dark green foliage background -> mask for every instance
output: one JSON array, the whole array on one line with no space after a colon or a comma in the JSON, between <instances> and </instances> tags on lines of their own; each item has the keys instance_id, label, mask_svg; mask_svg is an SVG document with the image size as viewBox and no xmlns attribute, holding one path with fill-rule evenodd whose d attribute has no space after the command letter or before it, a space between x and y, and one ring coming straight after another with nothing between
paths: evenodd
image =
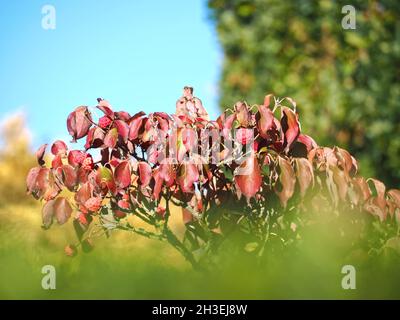
<instances>
[{"instance_id":1,"label":"dark green foliage background","mask_svg":"<svg viewBox=\"0 0 400 320\"><path fill-rule=\"evenodd\" d=\"M224 61L220 84L221 93L220 104L222 108L231 107L235 101L245 98L249 104L261 103L264 95L271 92L280 97L290 96L297 101L303 131L312 135L320 145L338 145L349 149L360 162L362 175L378 177L392 187L399 187L400 181L400 2L395 0L379 1L356 0L352 1L310 0L297 1L265 0L246 1L240 0L209 0L209 6L224 53ZM356 30L344 30L341 23L343 18L342 7L349 4L356 8Z\"/></svg>"}]
</instances>

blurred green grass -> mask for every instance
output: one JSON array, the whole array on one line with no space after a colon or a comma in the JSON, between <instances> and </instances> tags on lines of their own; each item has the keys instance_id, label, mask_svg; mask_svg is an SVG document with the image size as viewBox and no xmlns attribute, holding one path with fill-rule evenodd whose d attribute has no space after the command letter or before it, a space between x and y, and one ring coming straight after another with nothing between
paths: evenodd
<instances>
[{"instance_id":1,"label":"blurred green grass","mask_svg":"<svg viewBox=\"0 0 400 320\"><path fill-rule=\"evenodd\" d=\"M63 254L63 245L72 239L72 231L68 226L58 227L45 231L40 228L40 210L39 206L14 205L0 209L0 299L284 299L346 299L365 298L369 299L400 298L399 258L392 251L376 260L369 260L366 264L362 253L357 252L350 258L342 258L342 250L338 249L340 240L323 227L307 233L299 251L282 252L262 265L258 265L245 255L225 258L221 265L221 270L214 270L207 274L200 274L191 270L190 266L172 249L166 244L122 232L113 234L111 238L97 240L95 249L89 253L80 253L72 259ZM344 264L353 264L357 271L357 290L343 290L341 286L341 269ZM42 273L40 268L49 264L55 266L57 274L57 290L44 290L41 286Z\"/></svg>"}]
</instances>

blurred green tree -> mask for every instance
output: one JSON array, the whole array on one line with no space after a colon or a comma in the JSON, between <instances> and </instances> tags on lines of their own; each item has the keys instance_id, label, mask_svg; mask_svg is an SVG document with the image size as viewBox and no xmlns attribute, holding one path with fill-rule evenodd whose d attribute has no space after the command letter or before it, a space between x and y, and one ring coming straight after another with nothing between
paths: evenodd
<instances>
[{"instance_id":1,"label":"blurred green tree","mask_svg":"<svg viewBox=\"0 0 400 320\"><path fill-rule=\"evenodd\" d=\"M269 0L208 0L211 12L224 53L224 61L220 85L220 104L223 108L230 107L234 101L245 98L250 103L261 103L259 97L271 92L279 96L290 96L296 100L303 125L303 130L315 137L319 144L336 144L349 149L360 161L362 174L368 176L375 175L391 186L400 186L400 1L393 0L381 1L354 0L350 1L313 0L293 1ZM342 20L346 15L341 9L349 3L356 9L356 30L342 28Z\"/></svg>"}]
</instances>

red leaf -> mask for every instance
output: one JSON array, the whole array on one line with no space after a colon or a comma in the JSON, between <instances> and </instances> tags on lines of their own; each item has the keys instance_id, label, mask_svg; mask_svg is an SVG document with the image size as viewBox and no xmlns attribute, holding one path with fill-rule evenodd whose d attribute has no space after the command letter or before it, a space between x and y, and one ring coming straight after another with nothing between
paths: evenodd
<instances>
[{"instance_id":1,"label":"red leaf","mask_svg":"<svg viewBox=\"0 0 400 320\"><path fill-rule=\"evenodd\" d=\"M130 125L132 121L145 115L146 114L142 111L141 111L137 113L131 117L129 117L131 118L127 121Z\"/></svg>"},{"instance_id":2,"label":"red leaf","mask_svg":"<svg viewBox=\"0 0 400 320\"><path fill-rule=\"evenodd\" d=\"M35 168L31 168L27 176L26 180L27 190L28 194L32 194L36 191L37 181L38 176L41 169L41 167L33 167Z\"/></svg>"},{"instance_id":3,"label":"red leaf","mask_svg":"<svg viewBox=\"0 0 400 320\"><path fill-rule=\"evenodd\" d=\"M130 131L128 124L124 121L120 120L116 120L115 122L114 120L114 125L117 129L119 136L126 142L128 138L129 134L129 129Z\"/></svg>"},{"instance_id":4,"label":"red leaf","mask_svg":"<svg viewBox=\"0 0 400 320\"><path fill-rule=\"evenodd\" d=\"M258 113L257 111L256 117L257 127L261 137L265 139L271 139L271 136L270 131L272 130L276 130L276 126L274 120L274 116L272 112L268 107L264 105L260 105L258 108Z\"/></svg>"},{"instance_id":5,"label":"red leaf","mask_svg":"<svg viewBox=\"0 0 400 320\"><path fill-rule=\"evenodd\" d=\"M93 193L93 186L88 182L87 182L83 184L79 190L75 195L75 201L79 204L84 205L87 200L92 197Z\"/></svg>"},{"instance_id":6,"label":"red leaf","mask_svg":"<svg viewBox=\"0 0 400 320\"><path fill-rule=\"evenodd\" d=\"M245 145L252 143L254 140L254 132L252 128L240 128L236 130L236 139L240 144Z\"/></svg>"},{"instance_id":7,"label":"red leaf","mask_svg":"<svg viewBox=\"0 0 400 320\"><path fill-rule=\"evenodd\" d=\"M171 161L173 160L167 159L160 165L160 171L161 177L165 182L167 186L167 187L171 187L174 183L176 178L176 173L172 164L167 162Z\"/></svg>"},{"instance_id":8,"label":"red leaf","mask_svg":"<svg viewBox=\"0 0 400 320\"><path fill-rule=\"evenodd\" d=\"M157 168L154 173L153 175L155 182L155 184L153 190L153 195L154 199L158 200L160 196L160 191L161 193L163 183L164 181L161 175L160 170L161 169Z\"/></svg>"},{"instance_id":9,"label":"red leaf","mask_svg":"<svg viewBox=\"0 0 400 320\"><path fill-rule=\"evenodd\" d=\"M307 150L307 152L309 152L313 149L318 147L314 139L307 135L303 134L299 134L298 139L297 137L297 142L299 142L305 145Z\"/></svg>"},{"instance_id":10,"label":"red leaf","mask_svg":"<svg viewBox=\"0 0 400 320\"><path fill-rule=\"evenodd\" d=\"M348 151L345 150L338 147L334 147L335 154L338 161L339 166L344 170L347 176L349 176L351 172L355 174L357 170L357 165L353 162L355 161Z\"/></svg>"},{"instance_id":11,"label":"red leaf","mask_svg":"<svg viewBox=\"0 0 400 320\"><path fill-rule=\"evenodd\" d=\"M284 158L280 157L279 158L280 176L279 175L280 182L282 186L282 190L280 191L275 190L284 208L285 206L286 208L287 202L293 195L295 187L295 174L293 169L289 161Z\"/></svg>"},{"instance_id":12,"label":"red leaf","mask_svg":"<svg viewBox=\"0 0 400 320\"><path fill-rule=\"evenodd\" d=\"M349 185L348 183L348 179L344 171L339 168L340 167L334 166L329 168L328 170L331 170L333 173L333 180L337 187L337 189L339 196L342 201L345 201L346 199L347 194Z\"/></svg>"},{"instance_id":13,"label":"red leaf","mask_svg":"<svg viewBox=\"0 0 400 320\"><path fill-rule=\"evenodd\" d=\"M371 191L369 188L368 184L364 178L358 177L353 180L353 183L357 186L357 190L359 194L364 202L369 199L371 195Z\"/></svg>"},{"instance_id":14,"label":"red leaf","mask_svg":"<svg viewBox=\"0 0 400 320\"><path fill-rule=\"evenodd\" d=\"M108 116L104 116L100 118L98 122L99 127L103 129L107 129L112 122L112 121Z\"/></svg>"},{"instance_id":15,"label":"red leaf","mask_svg":"<svg viewBox=\"0 0 400 320\"><path fill-rule=\"evenodd\" d=\"M89 211L95 213L99 211L102 206L102 198L100 197L91 197L84 203L84 207Z\"/></svg>"},{"instance_id":16,"label":"red leaf","mask_svg":"<svg viewBox=\"0 0 400 320\"><path fill-rule=\"evenodd\" d=\"M197 144L197 135L195 130L190 128L185 128L181 131L182 133L182 142L186 150L187 151L191 151Z\"/></svg>"},{"instance_id":17,"label":"red leaf","mask_svg":"<svg viewBox=\"0 0 400 320\"><path fill-rule=\"evenodd\" d=\"M72 209L68 201L63 197L56 198L58 199L48 201L43 207L42 212L42 219L44 227L46 228L50 227L53 222L53 218L55 217L58 223L61 225L67 222L70 217L72 213Z\"/></svg>"},{"instance_id":18,"label":"red leaf","mask_svg":"<svg viewBox=\"0 0 400 320\"><path fill-rule=\"evenodd\" d=\"M75 188L77 184L78 180L77 172L76 171L72 166L68 165L63 165L62 168L63 180L62 180L65 186L71 191L73 191Z\"/></svg>"},{"instance_id":19,"label":"red leaf","mask_svg":"<svg viewBox=\"0 0 400 320\"><path fill-rule=\"evenodd\" d=\"M59 225L61 225L67 222L70 217L73 210L72 209L69 203L65 198L61 197L60 197L55 200L54 206L55 216Z\"/></svg>"},{"instance_id":20,"label":"red leaf","mask_svg":"<svg viewBox=\"0 0 400 320\"><path fill-rule=\"evenodd\" d=\"M271 99L273 96L273 94L269 94L265 96L263 105L268 108L269 108Z\"/></svg>"},{"instance_id":21,"label":"red leaf","mask_svg":"<svg viewBox=\"0 0 400 320\"><path fill-rule=\"evenodd\" d=\"M114 119L114 112L112 111L110 103L106 100L100 99L98 99L98 103L97 108L102 111L105 115L112 119Z\"/></svg>"},{"instance_id":22,"label":"red leaf","mask_svg":"<svg viewBox=\"0 0 400 320\"><path fill-rule=\"evenodd\" d=\"M379 217L381 221L385 220L387 214L386 207L387 203L385 197L386 186L380 181L379 180L370 178L366 181L368 182L372 181L376 191L376 196L370 198L365 205L365 209L371 213L375 215L380 216Z\"/></svg>"},{"instance_id":23,"label":"red leaf","mask_svg":"<svg viewBox=\"0 0 400 320\"><path fill-rule=\"evenodd\" d=\"M56 140L58 141L54 142L51 148L51 151L53 155L58 156L58 155L65 156L68 149L66 143L60 140Z\"/></svg>"},{"instance_id":24,"label":"red leaf","mask_svg":"<svg viewBox=\"0 0 400 320\"><path fill-rule=\"evenodd\" d=\"M42 209L42 221L43 225L45 228L49 228L51 225L53 221L54 213L54 206L55 200L51 200L47 202L46 202Z\"/></svg>"},{"instance_id":25,"label":"red leaf","mask_svg":"<svg viewBox=\"0 0 400 320\"><path fill-rule=\"evenodd\" d=\"M117 187L121 188L125 188L129 186L131 183L131 169L130 165L128 161L123 161L117 166L115 170L114 175L115 182Z\"/></svg>"},{"instance_id":26,"label":"red leaf","mask_svg":"<svg viewBox=\"0 0 400 320\"><path fill-rule=\"evenodd\" d=\"M129 126L129 136L128 134L129 140L134 140L138 138L139 133L142 126L143 118L136 118L132 120Z\"/></svg>"},{"instance_id":27,"label":"red leaf","mask_svg":"<svg viewBox=\"0 0 400 320\"><path fill-rule=\"evenodd\" d=\"M181 188L182 192L189 193L193 192L194 187L194 183L198 181L199 179L199 173L196 165L192 163L186 162L182 164L181 165L179 171L178 178L177 176L177 181Z\"/></svg>"},{"instance_id":28,"label":"red leaf","mask_svg":"<svg viewBox=\"0 0 400 320\"><path fill-rule=\"evenodd\" d=\"M103 142L105 135L104 131L100 128L98 127L94 127L90 129L86 138L85 149L93 148L97 148L103 145Z\"/></svg>"},{"instance_id":29,"label":"red leaf","mask_svg":"<svg viewBox=\"0 0 400 320\"><path fill-rule=\"evenodd\" d=\"M47 146L47 144L43 144L36 152L36 154L37 160L39 165L42 166L46 163L45 162L43 159Z\"/></svg>"},{"instance_id":30,"label":"red leaf","mask_svg":"<svg viewBox=\"0 0 400 320\"><path fill-rule=\"evenodd\" d=\"M82 137L86 136L92 124L91 121L91 116L86 106L80 106L75 109L68 117L67 121L67 125L68 131L73 138L74 143L78 139L82 138Z\"/></svg>"},{"instance_id":31,"label":"red leaf","mask_svg":"<svg viewBox=\"0 0 400 320\"><path fill-rule=\"evenodd\" d=\"M396 204L397 208L399 208L400 210L400 190L396 189L392 189L387 192L387 193L394 203Z\"/></svg>"},{"instance_id":32,"label":"red leaf","mask_svg":"<svg viewBox=\"0 0 400 320\"><path fill-rule=\"evenodd\" d=\"M282 107L282 113L281 124L284 135L284 147L286 152L289 150L292 144L298 137L300 133L300 125L298 121L298 115L291 110L290 108L286 107Z\"/></svg>"},{"instance_id":33,"label":"red leaf","mask_svg":"<svg viewBox=\"0 0 400 320\"><path fill-rule=\"evenodd\" d=\"M49 183L50 169L46 168L41 168L38 174L35 187L36 191L39 193L38 196L41 197L43 196L45 192L49 187Z\"/></svg>"},{"instance_id":34,"label":"red leaf","mask_svg":"<svg viewBox=\"0 0 400 320\"><path fill-rule=\"evenodd\" d=\"M140 181L142 186L146 186L150 183L152 176L152 170L149 164L146 162L141 161L141 162L138 163L139 177Z\"/></svg>"},{"instance_id":35,"label":"red leaf","mask_svg":"<svg viewBox=\"0 0 400 320\"><path fill-rule=\"evenodd\" d=\"M52 169L56 169L62 166L63 164L61 156L61 154L56 155L52 161L52 164L51 165Z\"/></svg>"},{"instance_id":36,"label":"red leaf","mask_svg":"<svg viewBox=\"0 0 400 320\"><path fill-rule=\"evenodd\" d=\"M111 148L113 149L116 145L118 138L118 132L117 128L111 128L113 129L109 130L104 139L104 145L109 148Z\"/></svg>"},{"instance_id":37,"label":"red leaf","mask_svg":"<svg viewBox=\"0 0 400 320\"><path fill-rule=\"evenodd\" d=\"M298 158L294 161L296 161L296 175L299 182L300 188L300 193L302 197L304 197L307 190L310 186L312 183L313 185L314 178L313 169L311 163L305 158Z\"/></svg>"},{"instance_id":38,"label":"red leaf","mask_svg":"<svg viewBox=\"0 0 400 320\"><path fill-rule=\"evenodd\" d=\"M262 179L260 167L256 157L253 153L252 155L247 158L240 166L238 172L239 174L235 175L235 181L241 192L248 200L255 195L259 190L262 183Z\"/></svg>"},{"instance_id":39,"label":"red leaf","mask_svg":"<svg viewBox=\"0 0 400 320\"><path fill-rule=\"evenodd\" d=\"M236 115L236 119L237 119L241 127L247 127L250 125L251 119L251 115L245 102L237 102L235 106Z\"/></svg>"},{"instance_id":40,"label":"red leaf","mask_svg":"<svg viewBox=\"0 0 400 320\"><path fill-rule=\"evenodd\" d=\"M78 150L73 150L69 152L68 157L68 162L71 166L76 167L82 164L86 157L86 153L82 151Z\"/></svg>"},{"instance_id":41,"label":"red leaf","mask_svg":"<svg viewBox=\"0 0 400 320\"><path fill-rule=\"evenodd\" d=\"M131 118L130 114L128 112L122 111L118 111L120 112L115 112L115 116L119 119L125 121L129 121Z\"/></svg>"}]
</instances>

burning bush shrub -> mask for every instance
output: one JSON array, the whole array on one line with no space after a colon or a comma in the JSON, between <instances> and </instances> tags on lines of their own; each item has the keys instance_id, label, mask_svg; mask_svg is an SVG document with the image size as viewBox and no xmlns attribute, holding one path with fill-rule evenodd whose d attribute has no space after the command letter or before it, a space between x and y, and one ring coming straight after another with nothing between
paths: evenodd
<instances>
[{"instance_id":1,"label":"burning bush shrub","mask_svg":"<svg viewBox=\"0 0 400 320\"><path fill-rule=\"evenodd\" d=\"M261 257L269 240L274 237L281 238L284 246L288 238L296 239L304 221L300 215L308 209L333 215L349 211L349 219L371 222L377 221L394 231L400 220L400 190L387 190L381 181L357 176L357 161L345 150L338 147L329 148L318 146L312 137L302 133L295 101L290 98L280 99L268 94L262 104L250 106L245 102L238 102L214 121L210 121L201 101L193 95L193 88L185 87L183 96L177 102L177 113L170 115L163 112L129 114L125 111L115 112L107 100L99 99L96 107L104 114L96 121L88 106L77 107L67 118L67 128L74 141L86 138L85 150L69 150L63 141L55 141L50 148L52 156L50 168L45 166L44 157L47 145L42 146L37 152L38 166L31 169L27 177L27 192L43 202L43 228L49 228L54 221L64 225L71 217L80 243L66 246L66 253L72 256L80 246L85 252L91 249L93 235L103 233L107 235L114 229L131 231L146 237L169 242L195 267L199 267L199 260L203 261L217 252L220 245L233 232L245 235L245 250ZM186 229L183 241L172 232L168 222L171 215L171 206L182 207L182 218ZM133 215L152 227L151 231L134 225L127 218ZM63 189L69 190L74 196L60 194Z\"/></svg>"}]
</instances>

